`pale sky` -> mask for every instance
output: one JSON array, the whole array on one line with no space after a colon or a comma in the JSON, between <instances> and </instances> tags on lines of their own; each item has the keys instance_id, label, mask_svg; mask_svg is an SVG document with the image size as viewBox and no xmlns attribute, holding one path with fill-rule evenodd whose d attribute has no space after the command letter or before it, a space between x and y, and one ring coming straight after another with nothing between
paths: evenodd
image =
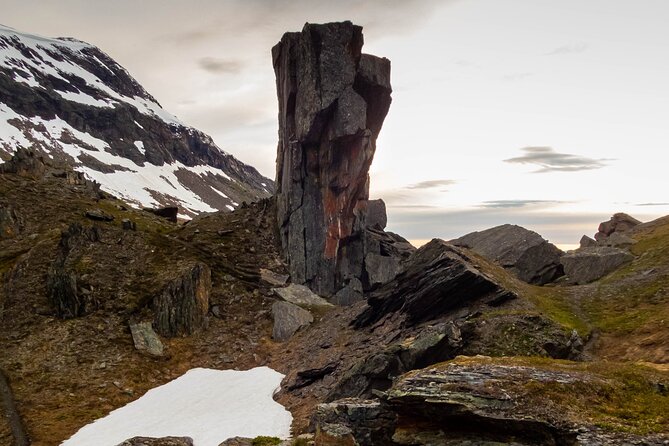
<instances>
[{"instance_id":1,"label":"pale sky","mask_svg":"<svg viewBox=\"0 0 669 446\"><path fill-rule=\"evenodd\" d=\"M365 51L392 60L393 103L380 135L372 171L372 196L387 200L390 229L410 239L450 238L503 223L522 224L560 245L576 244L582 234L595 234L597 223L622 210L646 221L669 213L669 57L669 0L399 0L353 1L224 0L178 1L168 0L60 1L0 0L0 23L24 31L50 36L72 36L96 45L124 66L165 108L190 125L209 133L220 146L273 179L277 134L277 105L270 50L285 31L299 31L304 23L349 20L364 27Z\"/></svg>"}]
</instances>

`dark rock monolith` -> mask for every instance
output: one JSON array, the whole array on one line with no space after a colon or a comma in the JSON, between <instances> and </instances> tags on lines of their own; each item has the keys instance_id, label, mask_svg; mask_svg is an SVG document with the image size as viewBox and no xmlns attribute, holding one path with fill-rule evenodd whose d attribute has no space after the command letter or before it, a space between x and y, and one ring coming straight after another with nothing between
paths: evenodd
<instances>
[{"instance_id":1,"label":"dark rock monolith","mask_svg":"<svg viewBox=\"0 0 669 446\"><path fill-rule=\"evenodd\" d=\"M277 214L282 246L293 282L307 285L318 294L329 297L348 284L352 278L362 279L364 273L364 245L363 236L369 191L369 168L376 149L376 140L391 102L390 60L360 53L363 43L362 28L349 22L320 24L306 24L301 32L286 33L272 51L279 104L279 139L277 161Z\"/></svg>"}]
</instances>

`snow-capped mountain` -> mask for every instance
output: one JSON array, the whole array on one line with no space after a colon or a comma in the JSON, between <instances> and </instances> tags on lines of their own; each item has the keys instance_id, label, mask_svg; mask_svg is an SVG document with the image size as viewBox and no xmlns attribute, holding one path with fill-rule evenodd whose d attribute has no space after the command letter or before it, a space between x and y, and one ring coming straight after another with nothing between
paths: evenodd
<instances>
[{"instance_id":1,"label":"snow-capped mountain","mask_svg":"<svg viewBox=\"0 0 669 446\"><path fill-rule=\"evenodd\" d=\"M0 25L0 161L8 159L18 147L32 148L55 160L68 161L89 177L101 183L103 189L140 206L178 205L184 215L236 208L239 203L269 196L273 190L273 182L219 148L208 135L186 125L165 110L126 70L95 46L70 38L46 38L25 33Z\"/></svg>"}]
</instances>

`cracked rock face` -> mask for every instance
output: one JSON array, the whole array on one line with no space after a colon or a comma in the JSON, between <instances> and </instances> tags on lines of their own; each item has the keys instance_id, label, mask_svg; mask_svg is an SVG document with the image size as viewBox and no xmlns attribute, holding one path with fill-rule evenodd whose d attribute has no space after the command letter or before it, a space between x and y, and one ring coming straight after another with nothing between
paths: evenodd
<instances>
[{"instance_id":1,"label":"cracked rock face","mask_svg":"<svg viewBox=\"0 0 669 446\"><path fill-rule=\"evenodd\" d=\"M289 264L292 281L309 285L318 295L331 296L353 279L363 277L364 243L363 239L369 187L368 171L376 149L376 140L391 103L390 60L360 53L363 43L362 28L349 22L318 25L306 24L301 32L286 33L272 51L279 103L279 139L277 161L277 215L283 250Z\"/></svg>"}]
</instances>

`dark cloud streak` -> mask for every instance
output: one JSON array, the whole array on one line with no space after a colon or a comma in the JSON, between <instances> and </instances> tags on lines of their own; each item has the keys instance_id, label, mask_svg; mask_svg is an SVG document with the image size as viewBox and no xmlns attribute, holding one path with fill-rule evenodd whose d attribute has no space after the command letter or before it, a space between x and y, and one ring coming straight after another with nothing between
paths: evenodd
<instances>
[{"instance_id":1,"label":"dark cloud streak","mask_svg":"<svg viewBox=\"0 0 669 446\"><path fill-rule=\"evenodd\" d=\"M531 164L541 167L533 173L561 172L572 172L599 169L607 166L607 161L611 161L611 159L595 159L571 154L556 152L552 147L525 147L520 150L526 153L521 156L504 160L503 162L519 164Z\"/></svg>"},{"instance_id":2,"label":"dark cloud streak","mask_svg":"<svg viewBox=\"0 0 669 446\"><path fill-rule=\"evenodd\" d=\"M440 187L444 187L453 185L457 183L455 180L441 179L439 180L430 180L424 181L407 186L406 189L414 190L419 189L431 189Z\"/></svg>"},{"instance_id":3,"label":"dark cloud streak","mask_svg":"<svg viewBox=\"0 0 669 446\"><path fill-rule=\"evenodd\" d=\"M214 74L237 74L242 70L243 66L242 62L237 60L216 58L210 57L206 57L198 60L199 67L204 70Z\"/></svg>"}]
</instances>

